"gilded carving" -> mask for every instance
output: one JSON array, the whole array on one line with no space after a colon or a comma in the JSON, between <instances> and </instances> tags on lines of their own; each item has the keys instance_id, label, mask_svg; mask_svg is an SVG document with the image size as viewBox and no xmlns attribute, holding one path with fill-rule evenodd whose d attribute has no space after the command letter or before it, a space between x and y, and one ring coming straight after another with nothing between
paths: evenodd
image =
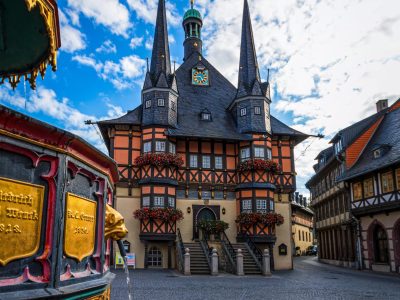
<instances>
[{"instance_id":1,"label":"gilded carving","mask_svg":"<svg viewBox=\"0 0 400 300\"><path fill-rule=\"evenodd\" d=\"M40 244L41 229L44 197L44 187L37 185L0 177L0 265L4 266L11 261L18 259L32 256L38 251Z\"/></svg>"},{"instance_id":2,"label":"gilded carving","mask_svg":"<svg viewBox=\"0 0 400 300\"><path fill-rule=\"evenodd\" d=\"M107 289L101 294L94 296L91 297L86 299L87 300L110 300L111 298L111 289L109 288Z\"/></svg>"},{"instance_id":3,"label":"gilded carving","mask_svg":"<svg viewBox=\"0 0 400 300\"><path fill-rule=\"evenodd\" d=\"M92 254L95 248L96 224L97 202L69 193L67 193L66 201L65 220L64 249L64 254L80 261L84 258Z\"/></svg>"},{"instance_id":4,"label":"gilded carving","mask_svg":"<svg viewBox=\"0 0 400 300\"><path fill-rule=\"evenodd\" d=\"M119 240L125 237L128 232L124 222L124 219L120 213L114 209L109 205L106 205L106 210L105 231L105 239L106 241L109 237L115 240Z\"/></svg>"},{"instance_id":5,"label":"gilded carving","mask_svg":"<svg viewBox=\"0 0 400 300\"><path fill-rule=\"evenodd\" d=\"M57 46L58 48L57 39L57 23L55 17L56 12L55 12L53 7L48 4L46 0L25 0L28 11L31 11L34 7L39 6L40 13L44 20L49 38L49 55L37 66L32 68L32 70L27 72L24 74L10 74L4 75L0 77L0 84L4 83L5 79L7 79L14 90L22 78L29 81L31 88L34 89L36 88L36 79L39 73L43 79L48 65L50 64L52 66L52 70L56 72L57 60Z\"/></svg>"}]
</instances>

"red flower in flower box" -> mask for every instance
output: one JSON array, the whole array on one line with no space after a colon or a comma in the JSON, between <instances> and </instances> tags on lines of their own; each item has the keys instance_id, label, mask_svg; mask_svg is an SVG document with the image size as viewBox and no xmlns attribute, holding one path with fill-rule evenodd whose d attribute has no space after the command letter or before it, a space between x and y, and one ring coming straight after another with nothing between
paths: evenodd
<instances>
[{"instance_id":1,"label":"red flower in flower box","mask_svg":"<svg viewBox=\"0 0 400 300\"><path fill-rule=\"evenodd\" d=\"M147 165L150 165L160 167L169 167L169 166L178 168L182 166L184 162L183 162L182 158L175 154L167 153L147 153L143 155L136 158L134 162L135 166L140 167Z\"/></svg>"},{"instance_id":2,"label":"red flower in flower box","mask_svg":"<svg viewBox=\"0 0 400 300\"><path fill-rule=\"evenodd\" d=\"M266 225L279 225L283 224L284 220L283 216L274 212L263 213L255 212L257 213L252 212L250 213L242 213L238 215L235 221L237 223L243 225L254 225L258 223L260 223Z\"/></svg>"},{"instance_id":3,"label":"red flower in flower box","mask_svg":"<svg viewBox=\"0 0 400 300\"><path fill-rule=\"evenodd\" d=\"M161 220L165 222L171 222L169 221L175 222L179 221L183 219L183 213L180 209L170 208L140 208L142 209L137 209L133 214L134 218L142 221L143 220Z\"/></svg>"},{"instance_id":4,"label":"red flower in flower box","mask_svg":"<svg viewBox=\"0 0 400 300\"><path fill-rule=\"evenodd\" d=\"M268 171L274 173L279 172L281 169L279 164L271 160L267 159L249 159L251 160L247 160L240 163L237 169L240 172L250 171L257 170L263 170Z\"/></svg>"}]
</instances>

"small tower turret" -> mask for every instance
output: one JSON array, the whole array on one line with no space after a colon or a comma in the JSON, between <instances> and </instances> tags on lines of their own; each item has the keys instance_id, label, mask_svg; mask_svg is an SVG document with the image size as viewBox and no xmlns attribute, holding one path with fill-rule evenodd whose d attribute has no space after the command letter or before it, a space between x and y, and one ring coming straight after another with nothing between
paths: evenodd
<instances>
[{"instance_id":1,"label":"small tower turret","mask_svg":"<svg viewBox=\"0 0 400 300\"><path fill-rule=\"evenodd\" d=\"M191 0L191 8L185 13L182 24L185 32L185 40L183 44L184 46L184 60L186 60L192 53L197 52L202 55L202 50L201 29L203 24L201 15L199 11L194 8L194 0Z\"/></svg>"},{"instance_id":2,"label":"small tower turret","mask_svg":"<svg viewBox=\"0 0 400 300\"><path fill-rule=\"evenodd\" d=\"M171 67L167 25L165 4L165 0L159 0L152 55L150 68L147 72L142 92L142 107L143 111L142 118L142 125L158 125L175 127L177 123L178 94L175 74L171 72Z\"/></svg>"},{"instance_id":3,"label":"small tower turret","mask_svg":"<svg viewBox=\"0 0 400 300\"><path fill-rule=\"evenodd\" d=\"M238 80L238 86L236 98L230 107L232 112L236 119L238 131L242 133L266 133L271 134L270 113L270 109L269 82L262 83L260 76L255 47L248 2L244 0L241 43L240 60Z\"/></svg>"}]
</instances>

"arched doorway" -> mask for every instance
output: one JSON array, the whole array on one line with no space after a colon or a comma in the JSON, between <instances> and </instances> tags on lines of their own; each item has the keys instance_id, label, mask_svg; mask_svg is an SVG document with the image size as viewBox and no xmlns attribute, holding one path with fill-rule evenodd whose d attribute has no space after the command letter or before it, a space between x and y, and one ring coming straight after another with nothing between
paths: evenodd
<instances>
[{"instance_id":1,"label":"arched doorway","mask_svg":"<svg viewBox=\"0 0 400 300\"><path fill-rule=\"evenodd\" d=\"M396 269L397 273L400 269L400 218L395 224L393 230L393 237L394 253Z\"/></svg>"},{"instance_id":2,"label":"arched doorway","mask_svg":"<svg viewBox=\"0 0 400 300\"><path fill-rule=\"evenodd\" d=\"M200 221L205 220L210 220L208 221L216 220L217 218L216 213L215 215L214 211L207 207L203 207L205 208L200 209L195 216L194 225L194 239L198 239L200 230L198 225Z\"/></svg>"},{"instance_id":3,"label":"arched doorway","mask_svg":"<svg viewBox=\"0 0 400 300\"><path fill-rule=\"evenodd\" d=\"M388 239L387 234L385 230L381 225L377 224L376 224L373 231L373 250L374 254L373 258L375 263L389 263L389 256Z\"/></svg>"},{"instance_id":4,"label":"arched doorway","mask_svg":"<svg viewBox=\"0 0 400 300\"><path fill-rule=\"evenodd\" d=\"M149 250L147 258L147 263L148 267L162 268L162 253L160 249L154 246L149 249Z\"/></svg>"}]
</instances>

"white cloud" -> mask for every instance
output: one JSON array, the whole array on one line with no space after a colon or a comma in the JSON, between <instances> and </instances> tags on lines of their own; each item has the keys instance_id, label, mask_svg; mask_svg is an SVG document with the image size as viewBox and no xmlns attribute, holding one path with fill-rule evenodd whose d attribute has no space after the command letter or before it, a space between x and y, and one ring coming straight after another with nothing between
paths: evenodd
<instances>
[{"instance_id":1,"label":"white cloud","mask_svg":"<svg viewBox=\"0 0 400 300\"><path fill-rule=\"evenodd\" d=\"M68 4L70 9L76 13L81 13L87 17L93 19L96 24L102 25L106 27L113 33L117 35L120 35L126 38L128 37L128 30L131 28L132 24L130 21L129 11L125 5L121 4L119 0L68 0Z\"/></svg>"},{"instance_id":2,"label":"white cloud","mask_svg":"<svg viewBox=\"0 0 400 300\"><path fill-rule=\"evenodd\" d=\"M82 50L86 48L86 43L85 39L86 39L85 35L75 28L69 24L69 21L65 14L59 9L60 22L61 26L61 50L68 53L72 53L76 51Z\"/></svg>"},{"instance_id":3,"label":"white cloud","mask_svg":"<svg viewBox=\"0 0 400 300\"><path fill-rule=\"evenodd\" d=\"M146 39L145 44L145 48L148 50L152 50L153 46L154 38L151 36L150 36Z\"/></svg>"},{"instance_id":4,"label":"white cloud","mask_svg":"<svg viewBox=\"0 0 400 300\"><path fill-rule=\"evenodd\" d=\"M69 20L70 19L72 24L78 27L80 27L79 13L76 11L69 9L65 9L66 14L69 16Z\"/></svg>"},{"instance_id":5,"label":"white cloud","mask_svg":"<svg viewBox=\"0 0 400 300\"><path fill-rule=\"evenodd\" d=\"M139 18L150 24L155 24L156 20L157 12L158 0L127 0L129 7L134 10L138 18ZM180 25L182 16L179 15L176 9L176 6L170 2L167 2L166 5L167 19L168 25L175 26Z\"/></svg>"},{"instance_id":6,"label":"white cloud","mask_svg":"<svg viewBox=\"0 0 400 300\"><path fill-rule=\"evenodd\" d=\"M174 44L176 41L174 35L170 34L169 36L168 34L168 40L170 45Z\"/></svg>"},{"instance_id":7,"label":"white cloud","mask_svg":"<svg viewBox=\"0 0 400 300\"><path fill-rule=\"evenodd\" d=\"M102 71L103 65L102 63L98 63L93 57L91 57L84 55L77 55L72 58L72 60L76 61L80 64L86 66L88 66L94 69L98 72Z\"/></svg>"},{"instance_id":8,"label":"white cloud","mask_svg":"<svg viewBox=\"0 0 400 300\"><path fill-rule=\"evenodd\" d=\"M143 41L143 37L133 37L131 40L129 45L131 49L134 49L142 45Z\"/></svg>"},{"instance_id":9,"label":"white cloud","mask_svg":"<svg viewBox=\"0 0 400 300\"><path fill-rule=\"evenodd\" d=\"M109 81L118 89L125 89L131 87L133 83L141 85L145 73L146 61L135 55L126 56L121 58L118 62L108 60L104 62L98 61L91 56L83 55L75 55L72 59L82 65L87 66L93 68L97 72L98 76L104 80Z\"/></svg>"},{"instance_id":10,"label":"white cloud","mask_svg":"<svg viewBox=\"0 0 400 300\"><path fill-rule=\"evenodd\" d=\"M96 49L96 52L103 53L116 53L117 51L116 45L110 40L105 40L102 45Z\"/></svg>"},{"instance_id":11,"label":"white cloud","mask_svg":"<svg viewBox=\"0 0 400 300\"><path fill-rule=\"evenodd\" d=\"M315 133L323 132L328 138L314 141L311 139L298 147L295 155L300 156L302 150L308 147L304 155L295 161L301 184L314 173L312 166L317 153L328 146L329 138L337 131L375 112L375 102L381 98L390 98L392 102L400 93L397 74L400 67L400 20L400 4L397 0L379 1L370 0L360 1L343 0L339 1L297 0L249 0L250 8L260 69L265 78L267 68L273 68L272 82L278 93L273 99L272 113L276 110L282 113L290 113L294 118L294 127L307 133ZM203 39L206 54L212 63L235 84L237 85L243 0L200 0L196 2L204 16Z\"/></svg>"},{"instance_id":12,"label":"white cloud","mask_svg":"<svg viewBox=\"0 0 400 300\"><path fill-rule=\"evenodd\" d=\"M54 90L42 87L38 87L37 91L32 91L26 99L19 94L18 91L13 91L9 88L3 85L0 89L0 103L6 104L23 111L26 109L29 114L33 115L38 113L43 114L62 124L64 129L74 133L86 140L102 151L107 152L103 142L95 128L84 124L86 120L98 121L99 120L119 117L124 113L121 107L112 105L106 102L108 108L107 115L99 117L82 113L76 108L72 106L67 98L59 98Z\"/></svg>"}]
</instances>

